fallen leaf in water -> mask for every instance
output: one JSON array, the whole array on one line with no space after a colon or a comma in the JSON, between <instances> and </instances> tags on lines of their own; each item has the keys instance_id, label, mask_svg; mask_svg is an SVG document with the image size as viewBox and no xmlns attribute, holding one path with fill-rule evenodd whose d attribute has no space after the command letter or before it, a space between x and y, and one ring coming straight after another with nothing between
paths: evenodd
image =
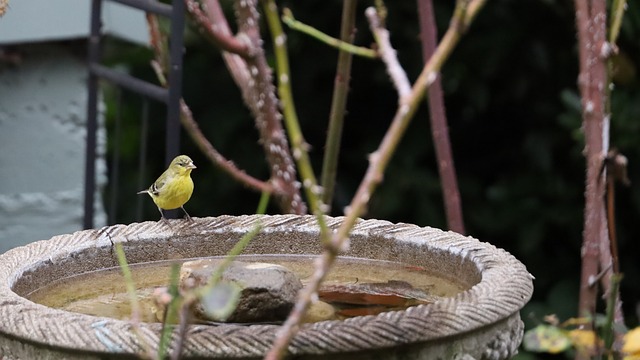
<instances>
[{"instance_id":1,"label":"fallen leaf in water","mask_svg":"<svg viewBox=\"0 0 640 360\"><path fill-rule=\"evenodd\" d=\"M326 302L333 303L363 305L380 305L390 307L401 307L434 302L437 298L422 290L414 288L411 284L401 281L390 280L384 283L374 283L327 285L322 286L319 290L319 298Z\"/></svg>"}]
</instances>

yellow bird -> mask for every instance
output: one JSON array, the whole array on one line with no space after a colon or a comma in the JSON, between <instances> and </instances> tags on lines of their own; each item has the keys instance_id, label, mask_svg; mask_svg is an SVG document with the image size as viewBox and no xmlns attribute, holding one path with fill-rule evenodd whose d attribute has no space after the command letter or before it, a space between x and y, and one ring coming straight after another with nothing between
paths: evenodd
<instances>
[{"instance_id":1,"label":"yellow bird","mask_svg":"<svg viewBox=\"0 0 640 360\"><path fill-rule=\"evenodd\" d=\"M190 175L192 170L196 168L191 158L185 155L178 155L171 163L167 169L148 189L138 192L138 194L149 194L158 208L161 214L161 220L165 220L163 210L170 210L180 208L183 210L188 220L192 220L183 206L190 198L194 189L194 185Z\"/></svg>"}]
</instances>

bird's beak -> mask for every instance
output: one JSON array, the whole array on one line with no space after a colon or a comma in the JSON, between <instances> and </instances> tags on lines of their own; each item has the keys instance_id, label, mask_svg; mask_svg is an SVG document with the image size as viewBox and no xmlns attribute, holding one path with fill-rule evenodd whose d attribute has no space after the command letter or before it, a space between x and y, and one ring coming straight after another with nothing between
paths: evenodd
<instances>
[{"instance_id":1,"label":"bird's beak","mask_svg":"<svg viewBox=\"0 0 640 360\"><path fill-rule=\"evenodd\" d=\"M191 163L187 165L187 168L191 169L195 169L198 168L194 165L196 164Z\"/></svg>"}]
</instances>

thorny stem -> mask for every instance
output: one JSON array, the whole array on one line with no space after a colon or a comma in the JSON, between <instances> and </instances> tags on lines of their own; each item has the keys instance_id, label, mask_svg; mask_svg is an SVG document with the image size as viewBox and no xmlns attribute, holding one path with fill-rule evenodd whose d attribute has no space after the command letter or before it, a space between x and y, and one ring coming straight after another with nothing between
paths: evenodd
<instances>
[{"instance_id":1,"label":"thorny stem","mask_svg":"<svg viewBox=\"0 0 640 360\"><path fill-rule=\"evenodd\" d=\"M328 130L323 161L321 185L324 191L322 195L323 203L327 205L327 212L329 212L333 202L339 154L348 93L350 80L352 57L351 53L343 49L339 51L331 108L330 112ZM343 3L340 38L343 43L350 44L354 42L356 10L357 0L345 0Z\"/></svg>"},{"instance_id":2,"label":"thorny stem","mask_svg":"<svg viewBox=\"0 0 640 360\"><path fill-rule=\"evenodd\" d=\"M129 265L128 264L124 250L121 242L115 243L116 256L123 275L131 308L131 325L134 333L140 342L142 347L144 350L144 354L146 358L153 358L153 351L143 336L139 327L141 311L136 292L136 288Z\"/></svg>"},{"instance_id":3,"label":"thorny stem","mask_svg":"<svg viewBox=\"0 0 640 360\"><path fill-rule=\"evenodd\" d=\"M245 42L241 41L232 35L230 32L226 31L224 25L211 22L207 16L203 11L199 3L194 0L184 0L186 5L187 12L191 17L194 22L198 25L204 35L216 46L222 50L238 55L244 58L251 56L250 49Z\"/></svg>"},{"instance_id":4,"label":"thorny stem","mask_svg":"<svg viewBox=\"0 0 640 360\"><path fill-rule=\"evenodd\" d=\"M241 31L238 37L233 36L222 10L217 0L203 0L204 10L192 0L185 0L190 14L199 25L203 28L216 44L221 44L224 50L223 57L234 80L240 89L244 100L251 110L260 133L260 137L271 171L271 178L269 183L255 179L235 167L233 163L217 152L200 131L187 105L181 101L182 123L202 151L219 167L244 184L262 192L267 191L275 194L283 211L301 214L306 213L306 206L301 198L294 168L281 124L270 77L270 70L266 64L259 37L257 12L255 12L255 2L248 4L254 8L254 12L238 12L245 15L244 21L239 18ZM159 39L161 35L156 22L155 31L150 21L151 38ZM156 51L156 57L162 59L166 58L166 52ZM164 70L159 72L156 65L157 77L163 81ZM166 44L166 38L161 41ZM245 17L252 16L251 20Z\"/></svg>"},{"instance_id":5,"label":"thorny stem","mask_svg":"<svg viewBox=\"0 0 640 360\"><path fill-rule=\"evenodd\" d=\"M246 62L240 55L231 52L223 51L222 53L222 57L232 77L237 85L241 90L243 94L243 98L248 90L247 88L250 81L250 77ZM228 37L233 37L232 32L218 0L202 0L202 6L211 24L216 24L217 31Z\"/></svg>"},{"instance_id":6,"label":"thorny stem","mask_svg":"<svg viewBox=\"0 0 640 360\"><path fill-rule=\"evenodd\" d=\"M174 349L171 355L171 360L180 360L181 356L184 345L184 340L186 336L188 321L190 304L183 301L180 305L179 313L178 336L178 340Z\"/></svg>"},{"instance_id":7,"label":"thorny stem","mask_svg":"<svg viewBox=\"0 0 640 360\"><path fill-rule=\"evenodd\" d=\"M215 149L202 132L198 126L194 118L190 109L183 99L180 100L181 122L194 142L198 147L210 160L213 164L244 185L261 192L274 192L274 188L270 183L256 179L237 167L233 162L227 159ZM166 76L166 40L159 29L157 18L153 15L147 14L147 20L150 32L151 43L155 53L155 61L151 64L161 85L167 88L168 84Z\"/></svg>"},{"instance_id":8,"label":"thorny stem","mask_svg":"<svg viewBox=\"0 0 640 360\"><path fill-rule=\"evenodd\" d=\"M619 175L613 170L617 168L613 165L611 171L607 170L606 182L609 188L607 195L608 208L606 220L609 233L609 258L607 263L612 263L613 273L608 272L609 281L603 280L603 287L608 295L607 310L612 309L612 323L619 325L624 325L624 315L622 309L622 302L619 284L621 277L619 267L618 245L615 230L616 225L614 213L615 191L615 176ZM605 94L605 114L609 114L607 125L609 125L611 115L611 95L613 87L612 78L614 69L613 58L618 49L616 44L622 23L623 16L626 8L626 0L614 0L611 9L611 22L609 25L609 41L608 45L612 52L606 57L607 63L607 80ZM622 334L618 331L613 331L612 337L619 343L622 339ZM607 157L612 152L607 149L603 149L603 151L608 151ZM601 267L606 264L601 261Z\"/></svg>"},{"instance_id":9,"label":"thorny stem","mask_svg":"<svg viewBox=\"0 0 640 360\"><path fill-rule=\"evenodd\" d=\"M460 197L448 129L441 81L439 76L428 90L428 99L430 115L431 131L434 143L441 183L448 226L450 230L463 234L465 233ZM432 0L418 0L418 13L421 32L422 53L425 61L431 57L437 45L437 32Z\"/></svg>"},{"instance_id":10,"label":"thorny stem","mask_svg":"<svg viewBox=\"0 0 640 360\"><path fill-rule=\"evenodd\" d=\"M236 180L248 187L261 192L274 192L274 188L271 183L260 180L248 175L245 171L238 168L232 161L227 159L215 149L211 143L206 138L199 128L197 123L194 119L190 109L186 103L181 99L180 103L181 111L181 120L182 124L198 147L210 160L215 165Z\"/></svg>"},{"instance_id":11,"label":"thorny stem","mask_svg":"<svg viewBox=\"0 0 640 360\"><path fill-rule=\"evenodd\" d=\"M610 240L610 251L612 258L612 265L614 274L620 274L619 265L619 259L617 245L617 239L615 221L615 180L608 176L607 177L607 189L606 193L607 209L607 214L608 232Z\"/></svg>"},{"instance_id":12,"label":"thorny stem","mask_svg":"<svg viewBox=\"0 0 640 360\"><path fill-rule=\"evenodd\" d=\"M606 292L611 292L610 288L612 272L610 246L604 200L606 170L601 172L609 145L609 126L610 116L607 109L608 85L606 62L612 51L612 45L607 42L606 33L606 1L596 0L575 0L576 15L579 45L580 73L578 80L582 101L583 128L585 136L586 180L582 260L579 302L579 316L594 315L596 308L598 289L596 285L590 286L590 280L597 275L599 269L604 269L605 275L602 280ZM622 312L616 305L616 319L622 321ZM585 358L579 354L575 357L580 359Z\"/></svg>"},{"instance_id":13,"label":"thorny stem","mask_svg":"<svg viewBox=\"0 0 640 360\"><path fill-rule=\"evenodd\" d=\"M163 323L158 348L158 359L165 359L170 347L173 329L174 329L174 324L178 318L179 314L179 309L183 300L179 295L179 291L180 263L175 263L171 265L169 292L171 299L165 310ZM178 340L182 342L183 338Z\"/></svg>"},{"instance_id":14,"label":"thorny stem","mask_svg":"<svg viewBox=\"0 0 640 360\"><path fill-rule=\"evenodd\" d=\"M609 35L608 39L612 54L607 55L607 79L605 111L607 114L611 114L611 95L613 87L612 76L614 70L613 59L618 50L616 43L620 30L624 13L626 8L626 0L614 0L611 9L611 21L609 25ZM607 174L606 178L607 182L606 198L607 202L607 221L610 245L610 251L612 259L614 274L619 274L619 263L617 239L616 235L615 212L615 165L611 169L607 169ZM607 159L614 161L617 153L613 148L607 155ZM618 295L615 300L620 303L620 296ZM603 169L608 168L606 160ZM604 286L605 290L610 282ZM616 315L622 316L621 313ZM621 305L617 306L621 309ZM611 159L608 158L613 155Z\"/></svg>"},{"instance_id":15,"label":"thorny stem","mask_svg":"<svg viewBox=\"0 0 640 360\"><path fill-rule=\"evenodd\" d=\"M592 147L588 146L587 158L587 186L585 210L585 227L583 232L582 257L582 272L580 285L579 316L590 316L595 313L597 286L589 286L589 278L598 273L599 242L598 237L599 230L594 226L588 225L591 220L601 221L594 207L593 201L597 196L595 186L590 180L592 173L591 159ZM593 119L594 102L599 103L598 99L591 96L590 89L591 78L589 64L597 59L590 49L593 40L590 34L589 28L592 20L590 8L590 0L575 0L576 20L578 33L580 65L580 73L578 79L578 84L581 94L582 101L583 123L585 131L585 144L591 144L591 139L597 140L592 135L590 123L597 123ZM587 233L587 225L591 231Z\"/></svg>"},{"instance_id":16,"label":"thorny stem","mask_svg":"<svg viewBox=\"0 0 640 360\"><path fill-rule=\"evenodd\" d=\"M403 104L411 92L411 86L408 78L404 70L397 59L396 52L391 45L389 31L384 26L382 21L374 7L370 7L366 9L365 13L370 25L371 30L374 36L375 40L379 47L379 52L394 86L398 92L399 96L399 103Z\"/></svg>"},{"instance_id":17,"label":"thorny stem","mask_svg":"<svg viewBox=\"0 0 640 360\"><path fill-rule=\"evenodd\" d=\"M341 39L334 38L318 30L295 19L292 13L287 7L283 9L282 21L293 30L296 30L308 35L330 46L338 49L342 52L352 53L351 54L369 58L376 58L380 56L375 50L364 47L353 45L352 41L346 40L341 36Z\"/></svg>"},{"instance_id":18,"label":"thorny stem","mask_svg":"<svg viewBox=\"0 0 640 360\"><path fill-rule=\"evenodd\" d=\"M280 97L280 102L283 112L285 124L290 140L294 158L296 162L303 181L303 186L312 212L316 215L318 223L321 229L321 239L327 239L327 227L324 220L325 209L323 207L321 197L321 189L318 185L307 151L308 145L303 137L296 111L290 84L290 70L286 45L286 36L283 31L280 21L277 6L274 0L263 0L265 16L272 36L275 51L278 86L278 93Z\"/></svg>"},{"instance_id":19,"label":"thorny stem","mask_svg":"<svg viewBox=\"0 0 640 360\"><path fill-rule=\"evenodd\" d=\"M260 139L270 166L272 182L277 191L286 195L278 197L281 208L290 213L303 214L307 212L306 205L301 196L294 162L292 159L284 129L282 127L282 116L278 108L278 101L275 94L275 88L272 82L272 71L267 62L260 37L259 18L256 0L238 0L234 2L239 32L239 37L246 41L253 55L245 61L251 79L242 87L243 98L253 114L260 135Z\"/></svg>"},{"instance_id":20,"label":"thorny stem","mask_svg":"<svg viewBox=\"0 0 640 360\"><path fill-rule=\"evenodd\" d=\"M406 103L399 107L387 132L378 149L370 155L370 163L364 178L360 185L348 210L346 219L334 237L336 248L341 248L340 244L347 241L347 235L357 219L364 211L367 203L375 187L381 182L385 168L397 146L419 104L422 100L428 87L434 82L437 73L451 53L462 35L458 26L459 22L466 20L466 7L468 2L464 0L457 0L456 9L450 25L434 54L425 65L421 73L413 86Z\"/></svg>"},{"instance_id":21,"label":"thorny stem","mask_svg":"<svg viewBox=\"0 0 640 360\"><path fill-rule=\"evenodd\" d=\"M456 4L456 8L450 26L434 54L424 67L412 89L406 104L400 105L391 124L377 151L370 155L368 169L349 207L346 211L346 216L338 230L333 236L331 246L327 247L316 263L315 269L307 285L300 292L298 300L288 318L279 330L274 345L264 359L275 360L284 356L289 343L298 330L303 316L317 292L329 269L342 249L348 245L348 235L359 217L364 211L366 205L376 187L382 180L382 176L389 161L418 106L424 97L427 87L431 85L436 72L438 72L460 39L460 22L469 25L481 7L477 5L472 15L466 12L468 1L460 0ZM473 0L471 4L477 1L482 4L485 0Z\"/></svg>"}]
</instances>

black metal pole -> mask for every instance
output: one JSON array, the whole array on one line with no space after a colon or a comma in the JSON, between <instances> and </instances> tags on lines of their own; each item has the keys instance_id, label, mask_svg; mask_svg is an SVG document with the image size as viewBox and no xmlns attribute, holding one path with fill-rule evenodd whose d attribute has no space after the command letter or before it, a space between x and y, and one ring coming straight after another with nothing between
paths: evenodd
<instances>
[{"instance_id":1,"label":"black metal pole","mask_svg":"<svg viewBox=\"0 0 640 360\"><path fill-rule=\"evenodd\" d=\"M83 228L88 229L93 228L94 208L94 197L96 185L95 178L96 144L97 116L98 77L89 70L88 79L88 90L86 140L85 174L84 205L84 213ZM92 0L91 17L91 31L88 43L88 56L90 64L100 62L101 18L101 14L102 0Z\"/></svg>"},{"instance_id":2,"label":"black metal pole","mask_svg":"<svg viewBox=\"0 0 640 360\"><path fill-rule=\"evenodd\" d=\"M140 94L166 104L168 101L168 91L167 89L143 80L138 79L130 75L106 67L97 63L90 63L90 71L97 76L123 88Z\"/></svg>"},{"instance_id":3,"label":"black metal pole","mask_svg":"<svg viewBox=\"0 0 640 360\"><path fill-rule=\"evenodd\" d=\"M167 17L170 17L172 14L172 6L162 3L158 1L142 0L111 0L113 1L130 7L135 8L142 10L146 12L150 12Z\"/></svg>"},{"instance_id":4,"label":"black metal pole","mask_svg":"<svg viewBox=\"0 0 640 360\"><path fill-rule=\"evenodd\" d=\"M180 104L182 84L183 43L184 21L185 4L183 0L173 0L172 3L173 10L171 18L170 50L169 87L169 97L167 106L166 145L166 153L165 160L167 166L174 157L178 155L179 151L180 131Z\"/></svg>"}]
</instances>

